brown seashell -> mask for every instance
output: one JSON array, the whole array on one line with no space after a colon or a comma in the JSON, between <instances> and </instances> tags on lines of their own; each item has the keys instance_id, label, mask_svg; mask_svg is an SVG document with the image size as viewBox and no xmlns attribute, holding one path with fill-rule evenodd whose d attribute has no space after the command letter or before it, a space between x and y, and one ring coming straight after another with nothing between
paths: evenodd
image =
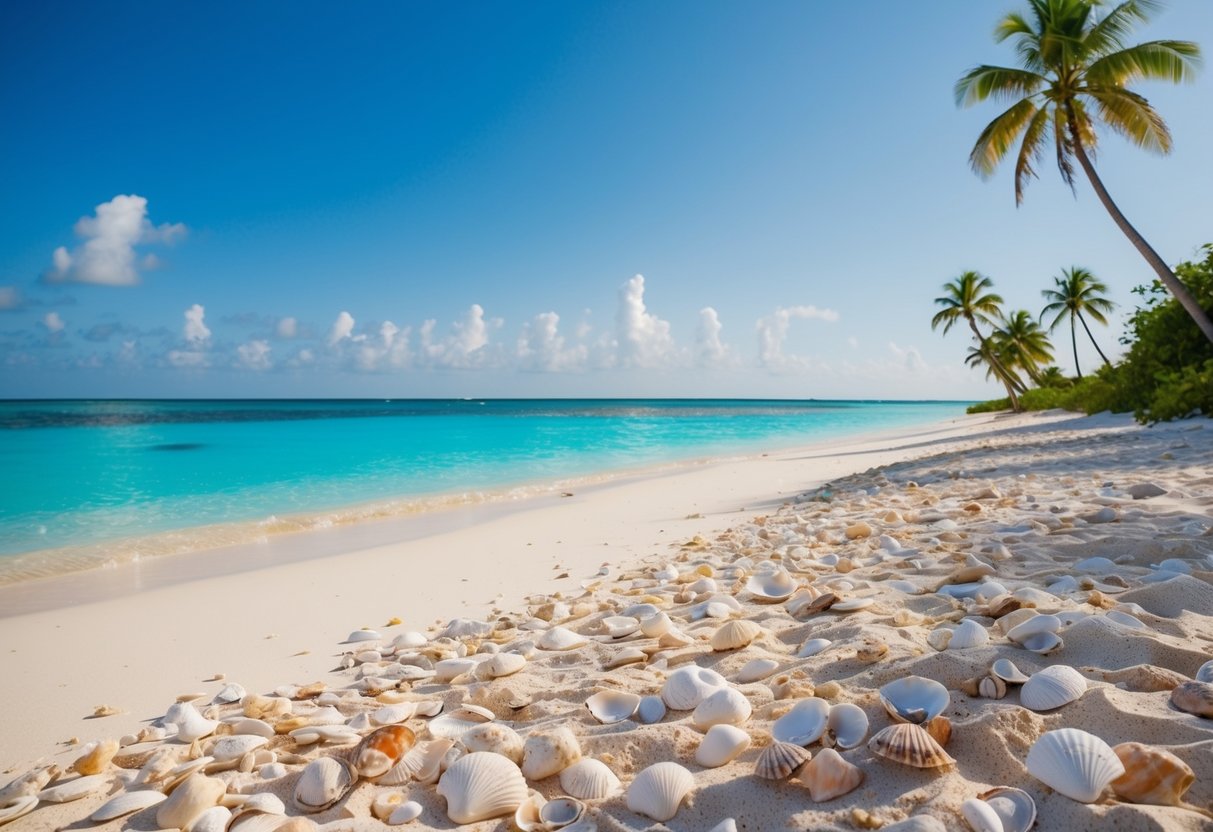
<instances>
[{"instance_id":1,"label":"brown seashell","mask_svg":"<svg viewBox=\"0 0 1213 832\"><path fill-rule=\"evenodd\" d=\"M777 741L763 749L756 763L755 770L756 775L765 779L774 780L786 779L801 766L811 759L811 753L806 749L796 744Z\"/></svg>"},{"instance_id":2,"label":"brown seashell","mask_svg":"<svg viewBox=\"0 0 1213 832\"><path fill-rule=\"evenodd\" d=\"M800 772L799 779L809 790L811 798L816 802L824 802L844 795L854 790L863 782L865 775L863 770L845 760L839 753L832 749L827 748L817 754Z\"/></svg>"},{"instance_id":3,"label":"brown seashell","mask_svg":"<svg viewBox=\"0 0 1213 832\"><path fill-rule=\"evenodd\" d=\"M890 726L877 733L869 742L869 748L875 753L888 759L918 768L935 768L953 765L956 761L947 753L936 739L922 727L911 723L900 723Z\"/></svg>"},{"instance_id":4,"label":"brown seashell","mask_svg":"<svg viewBox=\"0 0 1213 832\"><path fill-rule=\"evenodd\" d=\"M1124 766L1125 774L1110 783L1117 796L1131 802L1158 805L1180 805L1184 794L1195 780L1195 773L1185 762L1170 752L1135 742L1128 742L1114 746L1113 750Z\"/></svg>"},{"instance_id":5,"label":"brown seashell","mask_svg":"<svg viewBox=\"0 0 1213 832\"><path fill-rule=\"evenodd\" d=\"M817 597L797 611L797 617L803 618L827 610L840 600L839 596L831 592L827 592Z\"/></svg>"},{"instance_id":6,"label":"brown seashell","mask_svg":"<svg viewBox=\"0 0 1213 832\"><path fill-rule=\"evenodd\" d=\"M929 721L923 726L929 735L938 743L942 746L946 746L950 739L952 732L952 724L948 718L941 716L937 716Z\"/></svg>"},{"instance_id":7,"label":"brown seashell","mask_svg":"<svg viewBox=\"0 0 1213 832\"><path fill-rule=\"evenodd\" d=\"M1194 681L1188 681L1179 685L1172 690L1170 701L1177 708L1188 713L1207 718L1213 718L1213 683Z\"/></svg>"},{"instance_id":8,"label":"brown seashell","mask_svg":"<svg viewBox=\"0 0 1213 832\"><path fill-rule=\"evenodd\" d=\"M889 653L889 646L885 643L873 640L871 641L865 641L857 650L856 658L862 662L869 663L877 661Z\"/></svg>"},{"instance_id":9,"label":"brown seashell","mask_svg":"<svg viewBox=\"0 0 1213 832\"><path fill-rule=\"evenodd\" d=\"M989 616L995 619L998 619L1021 608L1022 604L1020 600L1008 595L990 606L988 610Z\"/></svg>"},{"instance_id":10,"label":"brown seashell","mask_svg":"<svg viewBox=\"0 0 1213 832\"><path fill-rule=\"evenodd\" d=\"M397 724L381 727L364 738L357 747L352 758L353 764L360 776L372 780L386 773L415 745L416 739L413 731L402 725Z\"/></svg>"},{"instance_id":11,"label":"brown seashell","mask_svg":"<svg viewBox=\"0 0 1213 832\"><path fill-rule=\"evenodd\" d=\"M963 681L960 685L960 690L969 696L975 698L980 696L980 684L985 677L973 677Z\"/></svg>"}]
</instances>

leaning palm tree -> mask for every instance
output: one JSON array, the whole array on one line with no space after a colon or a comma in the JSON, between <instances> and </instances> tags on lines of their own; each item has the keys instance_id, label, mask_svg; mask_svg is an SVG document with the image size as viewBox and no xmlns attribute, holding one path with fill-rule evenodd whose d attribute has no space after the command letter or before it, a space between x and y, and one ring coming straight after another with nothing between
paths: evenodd
<instances>
[{"instance_id":1,"label":"leaning palm tree","mask_svg":"<svg viewBox=\"0 0 1213 832\"><path fill-rule=\"evenodd\" d=\"M966 365L972 368L986 367L985 377L989 380L1000 380L1006 385L1005 380L1001 378L996 366L1000 364L1005 367L1011 367L1012 357L1007 351L1004 343L1000 343L996 336L992 336L979 346L970 346L967 351L965 361ZM1008 397L1014 410L1019 411L1018 400L1014 392L1015 388L1008 387Z\"/></svg>"},{"instance_id":2,"label":"leaning palm tree","mask_svg":"<svg viewBox=\"0 0 1213 832\"><path fill-rule=\"evenodd\" d=\"M989 364L992 373L1006 388L1013 410L1019 411L1017 391L1023 389L1022 381L1003 365L978 327L978 321L994 326L1001 316L1000 307L1003 301L1000 296L990 291L993 285L990 279L974 271L966 271L950 282L943 285L944 296L935 299L935 303L943 308L932 317L931 325L933 330L942 325L945 335L959 320L965 320L978 343L983 359Z\"/></svg>"},{"instance_id":3,"label":"leaning palm tree","mask_svg":"<svg viewBox=\"0 0 1213 832\"><path fill-rule=\"evenodd\" d=\"M1095 13L1102 0L1028 0L1030 15L1012 13L1003 18L993 33L998 42L1013 38L1021 67L1015 68L981 65L969 71L955 84L957 103L963 107L988 99L1014 102L982 131L969 157L972 169L988 178L1016 141L1020 141L1015 170L1016 202L1021 204L1027 180L1037 175L1033 165L1042 159L1051 140L1062 177L1074 189L1074 159L1080 165L1109 214L1209 340L1213 342L1213 321L1165 262L1130 223L1111 198L1091 161L1097 146L1096 124L1100 122L1144 149L1166 155L1171 149L1171 135L1164 121L1143 96L1128 89L1127 84L1141 80L1169 80L1176 83L1192 79L1200 61L1199 46L1189 41L1157 40L1126 47L1125 40L1134 24L1146 21L1150 13L1162 5L1156 0L1124 0L1102 15Z\"/></svg>"},{"instance_id":4,"label":"leaning palm tree","mask_svg":"<svg viewBox=\"0 0 1213 832\"><path fill-rule=\"evenodd\" d=\"M1075 321L1080 322L1096 350L1106 365L1110 366L1110 362L1095 340L1084 317L1084 313L1099 323L1107 325L1105 314L1111 312L1115 304L1102 295L1108 291L1108 287L1096 278L1089 270L1077 267L1062 270L1062 275L1054 278L1056 288L1042 290L1042 297L1051 302L1042 309L1041 318L1053 313L1054 317L1048 331L1053 331L1064 318L1069 318L1076 372L1081 380L1082 374L1078 362Z\"/></svg>"},{"instance_id":5,"label":"leaning palm tree","mask_svg":"<svg viewBox=\"0 0 1213 832\"><path fill-rule=\"evenodd\" d=\"M1000 346L1000 353L1008 355L1007 365L1023 369L1038 387L1044 387L1045 383L1041 374L1041 366L1049 364L1053 359L1052 346L1046 333L1027 310L1018 310L1003 319L1002 325L995 332L994 337Z\"/></svg>"}]
</instances>

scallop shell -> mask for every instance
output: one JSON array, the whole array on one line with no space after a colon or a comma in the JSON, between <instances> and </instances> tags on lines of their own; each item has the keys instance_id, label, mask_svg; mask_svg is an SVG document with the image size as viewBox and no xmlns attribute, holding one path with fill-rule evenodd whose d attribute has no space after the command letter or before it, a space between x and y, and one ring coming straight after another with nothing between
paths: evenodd
<instances>
[{"instance_id":1,"label":"scallop shell","mask_svg":"<svg viewBox=\"0 0 1213 832\"><path fill-rule=\"evenodd\" d=\"M1213 717L1213 683L1197 681L1188 681L1177 686L1172 690L1170 700L1175 707L1188 713L1208 718Z\"/></svg>"},{"instance_id":2,"label":"scallop shell","mask_svg":"<svg viewBox=\"0 0 1213 832\"><path fill-rule=\"evenodd\" d=\"M226 807L218 805L206 809L195 818L187 828L191 832L226 832L233 817L232 811ZM281 823L282 818L275 818L276 825ZM241 824L238 829L252 829Z\"/></svg>"},{"instance_id":3,"label":"scallop shell","mask_svg":"<svg viewBox=\"0 0 1213 832\"><path fill-rule=\"evenodd\" d=\"M971 619L963 619L953 631L952 636L947 645L947 649L956 650L973 648L985 646L989 641L989 636L985 628Z\"/></svg>"},{"instance_id":4,"label":"scallop shell","mask_svg":"<svg viewBox=\"0 0 1213 832\"><path fill-rule=\"evenodd\" d=\"M1025 763L1030 774L1056 791L1074 800L1085 803L1095 802L1111 782L1125 773L1125 768L1113 750L1100 738L1079 729L1064 728L1045 732L1030 749Z\"/></svg>"},{"instance_id":5,"label":"scallop shell","mask_svg":"<svg viewBox=\"0 0 1213 832\"><path fill-rule=\"evenodd\" d=\"M51 803L63 803L80 799L103 789L107 785L107 775L95 774L60 782L54 786L40 791L37 796L40 801Z\"/></svg>"},{"instance_id":6,"label":"scallop shell","mask_svg":"<svg viewBox=\"0 0 1213 832\"><path fill-rule=\"evenodd\" d=\"M562 789L568 794L582 800L598 800L614 794L621 788L621 781L606 764L599 760L591 758L582 758L560 772L559 781Z\"/></svg>"},{"instance_id":7,"label":"scallop shell","mask_svg":"<svg viewBox=\"0 0 1213 832\"><path fill-rule=\"evenodd\" d=\"M866 739L869 727L869 720L863 709L852 703L842 703L830 707L825 734L821 737L823 744L829 744L845 750L857 747Z\"/></svg>"},{"instance_id":8,"label":"scallop shell","mask_svg":"<svg viewBox=\"0 0 1213 832\"><path fill-rule=\"evenodd\" d=\"M890 716L897 720L918 724L926 723L943 712L950 702L950 694L942 684L934 680L919 676L912 675L891 682L882 687L879 692L881 702Z\"/></svg>"},{"instance_id":9,"label":"scallop shell","mask_svg":"<svg viewBox=\"0 0 1213 832\"><path fill-rule=\"evenodd\" d=\"M797 588L797 583L783 568L772 571L759 573L750 577L746 584L745 589L753 596L752 600L761 603L779 603L789 598Z\"/></svg>"},{"instance_id":10,"label":"scallop shell","mask_svg":"<svg viewBox=\"0 0 1213 832\"><path fill-rule=\"evenodd\" d=\"M642 698L638 706L635 714L637 721L643 724L653 724L661 721L667 712L665 703L661 696L650 695Z\"/></svg>"},{"instance_id":11,"label":"scallop shell","mask_svg":"<svg viewBox=\"0 0 1213 832\"><path fill-rule=\"evenodd\" d=\"M1077 700L1086 691L1087 683L1084 677L1068 665L1055 665L1046 668L1032 675L1022 687L1020 693L1020 704L1033 711L1044 711L1058 708Z\"/></svg>"},{"instance_id":12,"label":"scallop shell","mask_svg":"<svg viewBox=\"0 0 1213 832\"><path fill-rule=\"evenodd\" d=\"M797 702L789 711L775 721L771 728L772 735L777 742L807 746L822 736L825 732L831 707L824 699L811 697Z\"/></svg>"},{"instance_id":13,"label":"scallop shell","mask_svg":"<svg viewBox=\"0 0 1213 832\"><path fill-rule=\"evenodd\" d=\"M526 739L523 750L522 773L528 780L539 780L558 773L580 758L581 752L578 740L569 728L562 726L548 732L533 734Z\"/></svg>"},{"instance_id":14,"label":"scallop shell","mask_svg":"<svg viewBox=\"0 0 1213 832\"><path fill-rule=\"evenodd\" d=\"M744 684L761 680L768 677L779 668L779 662L771 659L760 659L751 660L739 670L736 677L738 683Z\"/></svg>"},{"instance_id":15,"label":"scallop shell","mask_svg":"<svg viewBox=\"0 0 1213 832\"><path fill-rule=\"evenodd\" d=\"M672 819L676 814L682 801L694 787L694 778L686 768L674 762L661 762L650 766L639 773L627 789L626 800L628 809L657 821L662 822Z\"/></svg>"},{"instance_id":16,"label":"scallop shell","mask_svg":"<svg viewBox=\"0 0 1213 832\"><path fill-rule=\"evenodd\" d=\"M688 665L677 669L668 676L661 690L661 697L668 707L674 710L692 710L716 690L728 684L724 677L712 670L692 665Z\"/></svg>"},{"instance_id":17,"label":"scallop shell","mask_svg":"<svg viewBox=\"0 0 1213 832\"><path fill-rule=\"evenodd\" d=\"M597 721L603 724L613 724L628 719L636 712L641 700L639 695L617 690L605 690L594 694L586 700L586 706Z\"/></svg>"},{"instance_id":18,"label":"scallop shell","mask_svg":"<svg viewBox=\"0 0 1213 832\"><path fill-rule=\"evenodd\" d=\"M523 738L512 728L497 721L472 727L460 737L460 742L468 752L488 752L502 754L517 765L522 764L524 749Z\"/></svg>"},{"instance_id":19,"label":"scallop shell","mask_svg":"<svg viewBox=\"0 0 1213 832\"><path fill-rule=\"evenodd\" d=\"M849 793L863 783L864 771L845 760L837 751L827 748L818 753L800 772L799 779L807 787L814 802L825 802Z\"/></svg>"},{"instance_id":20,"label":"scallop shell","mask_svg":"<svg viewBox=\"0 0 1213 832\"><path fill-rule=\"evenodd\" d=\"M978 799L986 802L999 818L1003 832L1028 832L1036 821L1036 806L1031 796L1022 790L1009 787L999 787L978 795Z\"/></svg>"},{"instance_id":21,"label":"scallop shell","mask_svg":"<svg viewBox=\"0 0 1213 832\"><path fill-rule=\"evenodd\" d=\"M344 760L331 757L320 757L308 763L296 784L293 794L294 805L305 813L313 813L322 811L334 805L348 794L357 782L357 772L350 763Z\"/></svg>"},{"instance_id":22,"label":"scallop shell","mask_svg":"<svg viewBox=\"0 0 1213 832\"><path fill-rule=\"evenodd\" d=\"M379 785L400 785L415 779L422 783L431 783L437 779L444 756L455 743L449 739L440 739L416 745L402 757L398 763L377 781Z\"/></svg>"},{"instance_id":23,"label":"scallop shell","mask_svg":"<svg viewBox=\"0 0 1213 832\"><path fill-rule=\"evenodd\" d=\"M934 768L952 765L956 762L931 735L919 725L908 723L898 723L885 728L872 737L868 746L873 752L888 759L918 768Z\"/></svg>"},{"instance_id":24,"label":"scallop shell","mask_svg":"<svg viewBox=\"0 0 1213 832\"><path fill-rule=\"evenodd\" d=\"M811 752L802 746L794 743L775 741L763 749L756 762L755 769L755 774L763 779L774 780L786 779L801 766L811 759Z\"/></svg>"},{"instance_id":25,"label":"scallop shell","mask_svg":"<svg viewBox=\"0 0 1213 832\"><path fill-rule=\"evenodd\" d=\"M1141 804L1168 805L1181 805L1183 796L1195 780L1195 773L1185 762L1170 752L1134 742L1118 744L1112 749L1125 768L1125 774L1110 782L1114 792L1122 799Z\"/></svg>"},{"instance_id":26,"label":"scallop shell","mask_svg":"<svg viewBox=\"0 0 1213 832\"><path fill-rule=\"evenodd\" d=\"M442 775L438 782L437 793L446 799L448 817L455 823L466 824L514 813L528 795L528 789L522 773L515 764L502 755L482 752L473 752L460 757Z\"/></svg>"},{"instance_id":27,"label":"scallop shell","mask_svg":"<svg viewBox=\"0 0 1213 832\"><path fill-rule=\"evenodd\" d=\"M725 651L739 649L747 646L763 632L762 627L756 623L746 619L735 619L727 622L719 627L711 638L711 646L714 651Z\"/></svg>"},{"instance_id":28,"label":"scallop shell","mask_svg":"<svg viewBox=\"0 0 1213 832\"><path fill-rule=\"evenodd\" d=\"M990 668L990 673L1008 683L1021 685L1027 682L1029 677L1021 671L1018 668L1011 660L1003 658L995 661Z\"/></svg>"},{"instance_id":29,"label":"scallop shell","mask_svg":"<svg viewBox=\"0 0 1213 832\"><path fill-rule=\"evenodd\" d=\"M140 790L129 792L123 791L96 809L88 818L95 822L103 822L154 806L167 799L167 795L159 791L153 790Z\"/></svg>"},{"instance_id":30,"label":"scallop shell","mask_svg":"<svg viewBox=\"0 0 1213 832\"><path fill-rule=\"evenodd\" d=\"M226 786L223 782L206 776L200 773L195 773L189 777L175 789L164 803L160 804L156 814L157 823L162 828L185 828L204 811L218 804L226 791Z\"/></svg>"},{"instance_id":31,"label":"scallop shell","mask_svg":"<svg viewBox=\"0 0 1213 832\"><path fill-rule=\"evenodd\" d=\"M752 707L744 694L732 687L722 687L706 697L692 712L692 724L699 729L707 729L715 725L723 724L738 725L748 720L752 712Z\"/></svg>"},{"instance_id":32,"label":"scallop shell","mask_svg":"<svg viewBox=\"0 0 1213 832\"><path fill-rule=\"evenodd\" d=\"M585 645L589 642L585 637L563 627L554 627L544 632L537 642L537 646L541 649L551 651L568 651Z\"/></svg>"},{"instance_id":33,"label":"scallop shell","mask_svg":"<svg viewBox=\"0 0 1213 832\"><path fill-rule=\"evenodd\" d=\"M1213 683L1213 659L1205 663L1199 668L1194 676L1195 680L1200 682Z\"/></svg>"},{"instance_id":34,"label":"scallop shell","mask_svg":"<svg viewBox=\"0 0 1213 832\"><path fill-rule=\"evenodd\" d=\"M751 743L751 736L745 731L730 724L715 724L708 730L696 751L694 760L697 764L709 768L718 767L729 762L748 748Z\"/></svg>"},{"instance_id":35,"label":"scallop shell","mask_svg":"<svg viewBox=\"0 0 1213 832\"><path fill-rule=\"evenodd\" d=\"M403 725L389 725L376 730L364 738L359 744L353 755L352 761L359 775L372 780L382 776L392 769L409 750L415 745L416 739L413 731Z\"/></svg>"}]
</instances>

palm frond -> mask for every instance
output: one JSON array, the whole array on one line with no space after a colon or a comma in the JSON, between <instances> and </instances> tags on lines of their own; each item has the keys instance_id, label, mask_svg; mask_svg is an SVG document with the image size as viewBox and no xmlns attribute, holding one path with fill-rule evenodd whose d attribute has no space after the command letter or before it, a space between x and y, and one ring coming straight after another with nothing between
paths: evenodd
<instances>
[{"instance_id":1,"label":"palm frond","mask_svg":"<svg viewBox=\"0 0 1213 832\"><path fill-rule=\"evenodd\" d=\"M1101 55L1122 48L1124 40L1131 32L1135 24L1147 22L1151 13L1161 8L1161 4L1155 0L1126 0L1115 7L1092 26L1084 39L1087 48L1092 54Z\"/></svg>"},{"instance_id":2,"label":"palm frond","mask_svg":"<svg viewBox=\"0 0 1213 832\"><path fill-rule=\"evenodd\" d=\"M1038 109L1025 130L1015 169L1015 193L1017 206L1022 204L1024 191L1029 180L1038 176L1032 165L1032 161L1039 161L1044 152L1044 134L1050 120L1048 107Z\"/></svg>"},{"instance_id":3,"label":"palm frond","mask_svg":"<svg viewBox=\"0 0 1213 832\"><path fill-rule=\"evenodd\" d=\"M1107 54L1091 63L1086 72L1087 79L1092 84L1105 84L1121 86L1140 80L1165 80L1177 83L1192 81L1201 65L1201 54L1198 44L1189 41L1159 40L1142 43Z\"/></svg>"},{"instance_id":4,"label":"palm frond","mask_svg":"<svg viewBox=\"0 0 1213 832\"><path fill-rule=\"evenodd\" d=\"M1171 136L1165 121L1149 104L1145 98L1128 90L1116 87L1090 88L1086 94L1097 102L1101 119L1113 129L1137 146L1164 155L1171 150Z\"/></svg>"},{"instance_id":5,"label":"palm frond","mask_svg":"<svg viewBox=\"0 0 1213 832\"><path fill-rule=\"evenodd\" d=\"M1066 117L1061 107L1054 107L1053 110L1056 159L1059 171L1063 179L1076 195L1073 161L1073 148L1069 134L1069 128L1066 122Z\"/></svg>"},{"instance_id":6,"label":"palm frond","mask_svg":"<svg viewBox=\"0 0 1213 832\"><path fill-rule=\"evenodd\" d=\"M1038 91L1048 83L1048 79L1034 72L1022 69L985 65L981 65L971 70L959 79L954 88L955 97L958 106L966 107L988 99L1005 100L1025 97Z\"/></svg>"},{"instance_id":7,"label":"palm frond","mask_svg":"<svg viewBox=\"0 0 1213 832\"><path fill-rule=\"evenodd\" d=\"M989 123L979 136L970 154L970 165L975 172L984 177L989 177L1020 134L1030 122L1037 112L1037 106L1031 99L1026 98L1013 105Z\"/></svg>"}]
</instances>

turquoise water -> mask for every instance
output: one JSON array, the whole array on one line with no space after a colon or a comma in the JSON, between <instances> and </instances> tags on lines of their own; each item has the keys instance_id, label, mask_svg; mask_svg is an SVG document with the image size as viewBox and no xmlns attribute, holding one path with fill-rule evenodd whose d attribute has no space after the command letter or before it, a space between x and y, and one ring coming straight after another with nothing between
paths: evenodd
<instances>
[{"instance_id":1,"label":"turquoise water","mask_svg":"<svg viewBox=\"0 0 1213 832\"><path fill-rule=\"evenodd\" d=\"M130 547L131 539L145 539L143 547L200 548L206 541L188 530L223 527L226 543L239 537L231 524L250 524L265 531L310 528L364 517L397 514L446 501L468 501L502 489L672 461L789 446L865 432L923 424L962 415L964 404L789 401L625 400L435 401L138 401L0 402L0 557L50 549L89 547L94 554Z\"/></svg>"}]
</instances>

